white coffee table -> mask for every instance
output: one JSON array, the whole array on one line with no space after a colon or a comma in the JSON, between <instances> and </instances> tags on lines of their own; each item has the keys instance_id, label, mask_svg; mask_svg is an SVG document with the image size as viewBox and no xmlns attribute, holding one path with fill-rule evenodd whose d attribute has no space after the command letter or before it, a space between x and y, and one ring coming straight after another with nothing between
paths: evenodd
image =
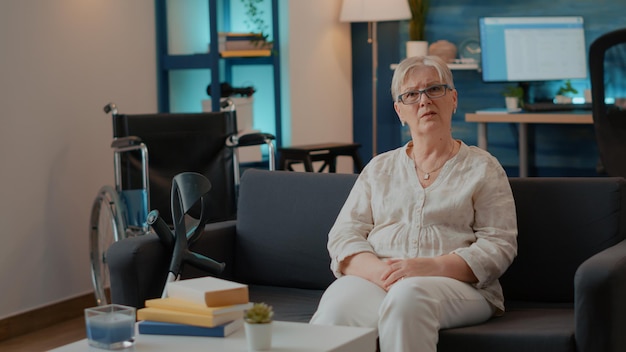
<instances>
[{"instance_id":1,"label":"white coffee table","mask_svg":"<svg viewBox=\"0 0 626 352\"><path fill-rule=\"evenodd\" d=\"M354 327L313 325L302 323L275 321L273 326L272 347L271 351L310 352L315 351L352 352L375 351L377 334L375 329ZM247 343L243 327L234 333L224 338L156 335L135 334L134 352L151 351L202 351L247 352ZM52 351L62 352L85 351L105 351L88 346L87 338L61 347Z\"/></svg>"}]
</instances>

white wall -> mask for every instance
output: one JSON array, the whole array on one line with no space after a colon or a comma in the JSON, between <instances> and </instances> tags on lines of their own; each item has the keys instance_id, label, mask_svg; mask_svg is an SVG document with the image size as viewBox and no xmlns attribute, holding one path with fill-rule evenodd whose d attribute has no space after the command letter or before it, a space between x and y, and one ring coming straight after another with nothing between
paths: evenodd
<instances>
[{"instance_id":1,"label":"white wall","mask_svg":"<svg viewBox=\"0 0 626 352\"><path fill-rule=\"evenodd\" d=\"M319 0L313 1L289 0L289 26L288 57L289 73L285 75L289 82L289 88L291 109L287 112L291 117L291 144L296 145L329 142L353 142L352 123L352 77L350 27L349 23L339 23L339 16L341 1L333 0ZM338 171L352 173L352 160L346 157L339 158Z\"/></svg>"},{"instance_id":2,"label":"white wall","mask_svg":"<svg viewBox=\"0 0 626 352\"><path fill-rule=\"evenodd\" d=\"M101 110L108 101L114 101L123 113L144 113L156 111L156 74L153 0L1 0L0 5L0 217L0 319L92 291L88 255L88 219L92 200L101 185L113 183L111 140L111 118ZM289 4L290 42L282 52L289 68L291 132L293 144L352 140L349 25L337 23L340 0L284 0Z\"/></svg>"},{"instance_id":3,"label":"white wall","mask_svg":"<svg viewBox=\"0 0 626 352\"><path fill-rule=\"evenodd\" d=\"M2 0L0 5L0 111L2 122L0 129L0 218L2 243L0 247L0 318L79 295L91 290L88 254L88 218L92 201L100 185L112 183L111 118L101 110L108 101L114 101L124 113L156 111L156 74L154 28L154 8L152 0L54 0Z\"/></svg>"}]
</instances>

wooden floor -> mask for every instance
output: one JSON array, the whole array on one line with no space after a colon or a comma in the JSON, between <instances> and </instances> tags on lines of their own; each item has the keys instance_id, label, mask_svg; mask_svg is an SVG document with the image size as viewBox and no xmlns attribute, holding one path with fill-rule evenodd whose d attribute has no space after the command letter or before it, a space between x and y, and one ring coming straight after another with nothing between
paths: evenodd
<instances>
[{"instance_id":1,"label":"wooden floor","mask_svg":"<svg viewBox=\"0 0 626 352\"><path fill-rule=\"evenodd\" d=\"M86 338L86 333L85 328L84 317L80 316L37 331L8 339L0 342L0 351L4 351L11 352L16 351L33 352L46 351Z\"/></svg>"}]
</instances>

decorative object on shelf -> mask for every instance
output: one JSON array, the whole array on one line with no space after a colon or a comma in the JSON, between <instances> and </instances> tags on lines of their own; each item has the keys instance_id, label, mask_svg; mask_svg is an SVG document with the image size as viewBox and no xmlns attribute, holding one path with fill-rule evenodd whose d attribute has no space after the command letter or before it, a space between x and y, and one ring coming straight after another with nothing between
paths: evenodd
<instances>
[{"instance_id":1,"label":"decorative object on shelf","mask_svg":"<svg viewBox=\"0 0 626 352\"><path fill-rule=\"evenodd\" d=\"M457 51L456 46L452 43L446 40L438 40L430 45L428 54L440 57L444 62L448 63L452 63L456 59Z\"/></svg>"},{"instance_id":2,"label":"decorative object on shelf","mask_svg":"<svg viewBox=\"0 0 626 352\"><path fill-rule=\"evenodd\" d=\"M220 91L221 97L230 97L234 95L238 95L244 97L249 97L253 95L256 91L254 87L252 86L236 88L231 86L228 82L220 82ZM209 96L211 96L211 83L207 87L206 91Z\"/></svg>"},{"instance_id":3,"label":"decorative object on shelf","mask_svg":"<svg viewBox=\"0 0 626 352\"><path fill-rule=\"evenodd\" d=\"M558 105L559 103L563 104L563 103L567 104L572 102L572 99L571 94L577 94L578 90L573 87L570 80L566 80L563 84L558 90L555 97L555 101Z\"/></svg>"},{"instance_id":4,"label":"decorative object on shelf","mask_svg":"<svg viewBox=\"0 0 626 352\"><path fill-rule=\"evenodd\" d=\"M372 156L377 155L377 91L376 87L377 83L378 55L377 26L377 22L384 21L406 20L411 18L411 14L407 0L343 0L340 17L340 22L368 22L369 34L368 42L372 44Z\"/></svg>"},{"instance_id":5,"label":"decorative object on shelf","mask_svg":"<svg viewBox=\"0 0 626 352\"><path fill-rule=\"evenodd\" d=\"M251 31L256 33L258 37L253 39L253 43L260 49L271 49L272 42L269 38L268 30L268 26L265 22L263 17L264 13L257 5L264 3L265 0L240 0L244 7L247 18L244 22Z\"/></svg>"},{"instance_id":6,"label":"decorative object on shelf","mask_svg":"<svg viewBox=\"0 0 626 352\"><path fill-rule=\"evenodd\" d=\"M428 54L428 42L426 41L407 41L406 44L406 55L407 57L418 56L424 56Z\"/></svg>"},{"instance_id":7,"label":"decorative object on shelf","mask_svg":"<svg viewBox=\"0 0 626 352\"><path fill-rule=\"evenodd\" d=\"M425 39L425 26L427 14L429 6L429 0L408 0L409 7L411 12L411 17L409 23L409 40L406 44L406 57L417 56L425 56L428 52L428 43Z\"/></svg>"},{"instance_id":8,"label":"decorative object on shelf","mask_svg":"<svg viewBox=\"0 0 626 352\"><path fill-rule=\"evenodd\" d=\"M481 60L481 52L480 41L474 38L470 38L463 41L459 46L459 54L461 63L472 64L480 64Z\"/></svg>"},{"instance_id":9,"label":"decorative object on shelf","mask_svg":"<svg viewBox=\"0 0 626 352\"><path fill-rule=\"evenodd\" d=\"M523 88L519 86L507 86L502 93L505 97L505 103L507 111L511 112L515 112L520 111L522 106L523 106L524 92Z\"/></svg>"},{"instance_id":10,"label":"decorative object on shelf","mask_svg":"<svg viewBox=\"0 0 626 352\"><path fill-rule=\"evenodd\" d=\"M267 36L260 33L245 33L223 32L218 33L219 47L219 51L222 57L245 56L270 56L273 43L265 41Z\"/></svg>"},{"instance_id":11,"label":"decorative object on shelf","mask_svg":"<svg viewBox=\"0 0 626 352\"><path fill-rule=\"evenodd\" d=\"M245 331L249 350L254 351L261 351L271 349L272 327L273 307L263 303L254 303L252 307L246 311L244 316L245 326Z\"/></svg>"}]
</instances>

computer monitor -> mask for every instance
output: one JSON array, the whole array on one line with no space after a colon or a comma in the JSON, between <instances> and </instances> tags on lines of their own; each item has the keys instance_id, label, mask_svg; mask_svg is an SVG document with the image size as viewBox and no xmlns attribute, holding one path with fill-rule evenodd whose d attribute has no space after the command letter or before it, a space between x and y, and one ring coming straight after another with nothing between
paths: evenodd
<instances>
[{"instance_id":1,"label":"computer monitor","mask_svg":"<svg viewBox=\"0 0 626 352\"><path fill-rule=\"evenodd\" d=\"M479 19L479 28L481 48L482 76L484 82L529 82L574 79L585 79L587 75L587 59L584 34L583 18L578 16L545 17L484 17Z\"/></svg>"}]
</instances>

